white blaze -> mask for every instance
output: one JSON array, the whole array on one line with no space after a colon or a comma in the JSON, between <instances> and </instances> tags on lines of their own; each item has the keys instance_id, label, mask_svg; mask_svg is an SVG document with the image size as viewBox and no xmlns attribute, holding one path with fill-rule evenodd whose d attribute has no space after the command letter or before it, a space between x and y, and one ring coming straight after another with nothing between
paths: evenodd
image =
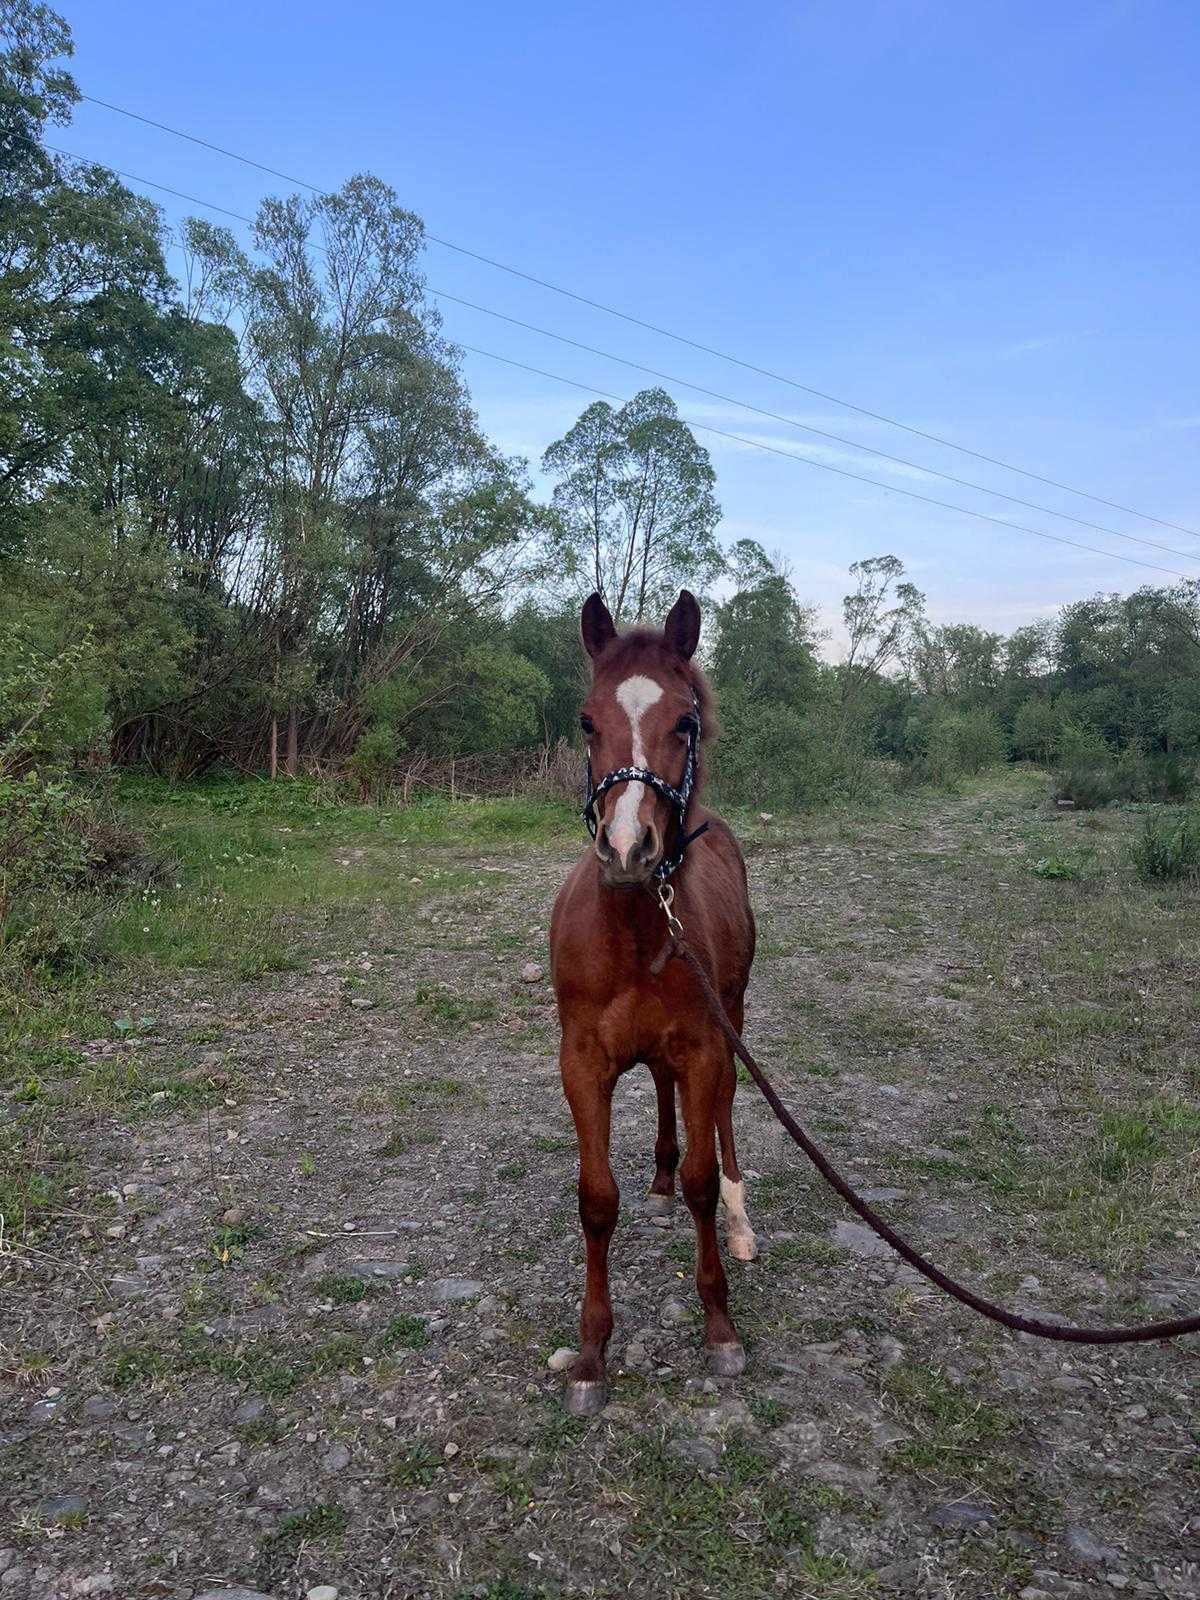
<instances>
[{"instance_id":1,"label":"white blaze","mask_svg":"<svg viewBox=\"0 0 1200 1600\"><path fill-rule=\"evenodd\" d=\"M616 700L629 718L632 735L631 765L645 767L647 763L641 732L641 719L645 712L663 696L663 686L645 675L634 675L620 682L616 691ZM631 781L626 784L617 802L608 831L608 840L625 866L642 835L638 815L646 786L640 782Z\"/></svg>"}]
</instances>

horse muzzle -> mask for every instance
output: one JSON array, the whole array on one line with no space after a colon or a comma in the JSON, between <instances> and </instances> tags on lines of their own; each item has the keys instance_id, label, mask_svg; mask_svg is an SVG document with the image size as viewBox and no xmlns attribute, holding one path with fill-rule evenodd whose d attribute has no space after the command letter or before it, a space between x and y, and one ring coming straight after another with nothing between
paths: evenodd
<instances>
[{"instance_id":1,"label":"horse muzzle","mask_svg":"<svg viewBox=\"0 0 1200 1600\"><path fill-rule=\"evenodd\" d=\"M626 889L640 887L649 882L662 857L662 838L654 821L640 822L635 831L620 826L610 831L611 824L606 821L597 830L594 848L600 864L600 882L610 889Z\"/></svg>"}]
</instances>

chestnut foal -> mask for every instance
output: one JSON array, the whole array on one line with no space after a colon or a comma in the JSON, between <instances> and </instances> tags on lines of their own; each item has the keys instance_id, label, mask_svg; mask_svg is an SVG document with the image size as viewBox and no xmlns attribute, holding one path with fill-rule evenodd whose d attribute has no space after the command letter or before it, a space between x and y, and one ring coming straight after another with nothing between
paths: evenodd
<instances>
[{"instance_id":1,"label":"chestnut foal","mask_svg":"<svg viewBox=\"0 0 1200 1600\"><path fill-rule=\"evenodd\" d=\"M735 1029L742 1029L744 996L754 952L755 930L741 851L726 823L691 799L699 746L711 729L711 693L692 660L701 628L696 598L683 590L660 631L639 628L618 636L609 612L597 594L583 607L581 633L593 670L581 720L589 747L589 824L595 828L594 848L576 865L557 897L550 928L552 972L562 1031L560 1067L578 1139L580 1212L587 1259L580 1352L567 1374L566 1407L577 1415L595 1414L606 1402L605 1351L613 1326L608 1279L608 1250L617 1219L619 1192L609 1161L611 1099L618 1077L640 1061L650 1068L657 1094L658 1128L649 1207L662 1214L673 1206L678 1155L675 1095L678 1090L688 1142L679 1176L697 1231L697 1287L704 1310L709 1367L720 1376L736 1376L744 1368L744 1350L728 1312L726 1279L714 1226L719 1195L724 1204L729 1249L742 1261L757 1254L733 1141L732 1116L736 1071L730 1048L710 1019L693 977L680 961L651 971L666 942L667 924L656 891L669 875L675 912L706 968ZM722 1175L719 1182L714 1133L720 1144Z\"/></svg>"}]
</instances>

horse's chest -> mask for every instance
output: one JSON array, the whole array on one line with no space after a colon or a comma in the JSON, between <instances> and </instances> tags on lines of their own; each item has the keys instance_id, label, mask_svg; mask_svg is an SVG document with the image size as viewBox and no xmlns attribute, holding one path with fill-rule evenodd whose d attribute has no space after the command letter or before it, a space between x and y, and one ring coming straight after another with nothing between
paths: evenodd
<instances>
[{"instance_id":1,"label":"horse's chest","mask_svg":"<svg viewBox=\"0 0 1200 1600\"><path fill-rule=\"evenodd\" d=\"M616 990L602 1008L599 1020L599 1030L603 1044L612 1058L619 1060L662 1060L670 1058L687 1031L686 1021L657 989L643 984L635 984Z\"/></svg>"}]
</instances>

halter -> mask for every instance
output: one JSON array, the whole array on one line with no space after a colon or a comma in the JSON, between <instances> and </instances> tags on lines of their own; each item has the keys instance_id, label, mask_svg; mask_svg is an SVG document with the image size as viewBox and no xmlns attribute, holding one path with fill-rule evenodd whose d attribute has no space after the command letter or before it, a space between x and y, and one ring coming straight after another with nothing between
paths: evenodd
<instances>
[{"instance_id":1,"label":"halter","mask_svg":"<svg viewBox=\"0 0 1200 1600\"><path fill-rule=\"evenodd\" d=\"M674 854L661 858L652 875L661 885L681 866L687 846L708 829L708 821L688 834L684 831L687 810L695 787L698 747L701 733L699 701L693 693L694 719L688 737L686 758L680 784L676 787L650 769L632 765L615 769L606 774L598 784L594 782L589 749L586 761L585 799L582 815L591 837L595 839L598 831L597 804L610 789L620 782L637 781L652 788L672 806L676 817L678 840Z\"/></svg>"}]
</instances>

